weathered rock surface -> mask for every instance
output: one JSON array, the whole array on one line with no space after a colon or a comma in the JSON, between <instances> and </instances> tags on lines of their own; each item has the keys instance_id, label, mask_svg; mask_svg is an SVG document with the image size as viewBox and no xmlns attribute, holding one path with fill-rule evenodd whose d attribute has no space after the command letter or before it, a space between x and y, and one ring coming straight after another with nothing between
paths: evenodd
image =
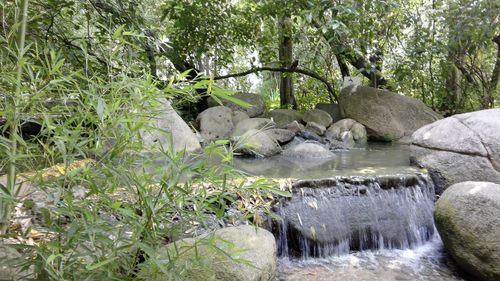
<instances>
[{"instance_id":1,"label":"weathered rock surface","mask_svg":"<svg viewBox=\"0 0 500 281\"><path fill-rule=\"evenodd\" d=\"M363 143L367 141L367 135L365 127L361 124L350 118L346 118L339 121L333 124L329 127L325 133L325 137L331 140L343 140L346 136L346 134L350 134L352 138L355 142Z\"/></svg>"},{"instance_id":2,"label":"weathered rock surface","mask_svg":"<svg viewBox=\"0 0 500 281\"><path fill-rule=\"evenodd\" d=\"M343 118L352 118L366 127L369 138L374 140L391 141L398 140L405 136L409 136L415 131L421 127L440 119L442 117L429 108L419 100L376 88L361 86L350 86L343 89L339 98L340 111Z\"/></svg>"},{"instance_id":3,"label":"weathered rock surface","mask_svg":"<svg viewBox=\"0 0 500 281\"><path fill-rule=\"evenodd\" d=\"M305 142L293 147L287 149L283 152L283 156L294 158L330 158L335 157L335 154L330 151L322 145L315 143Z\"/></svg>"},{"instance_id":4,"label":"weathered rock surface","mask_svg":"<svg viewBox=\"0 0 500 281\"><path fill-rule=\"evenodd\" d=\"M235 152L244 154L249 156L268 157L276 154L281 152L281 148L276 140L267 134L266 131L254 129L251 129L238 138L237 142L235 144Z\"/></svg>"},{"instance_id":5,"label":"weathered rock surface","mask_svg":"<svg viewBox=\"0 0 500 281\"><path fill-rule=\"evenodd\" d=\"M233 138L236 138L243 135L244 134L248 131L253 129L260 130L271 129L275 127L275 123L270 119L264 118L248 118L250 119L245 119L239 122L235 127L232 134Z\"/></svg>"},{"instance_id":6,"label":"weathered rock surface","mask_svg":"<svg viewBox=\"0 0 500 281\"><path fill-rule=\"evenodd\" d=\"M272 118L278 128L285 128L286 126L294 121L298 121L299 122L302 120L303 114L295 110L291 109L276 109L266 113L265 116L268 118Z\"/></svg>"},{"instance_id":7,"label":"weathered rock surface","mask_svg":"<svg viewBox=\"0 0 500 281\"><path fill-rule=\"evenodd\" d=\"M422 167L426 167L440 189L444 189L453 184L465 181L484 181L500 183L500 109L486 110L456 115L443 119L423 127L413 134L411 150L412 160Z\"/></svg>"},{"instance_id":8,"label":"weathered rock surface","mask_svg":"<svg viewBox=\"0 0 500 281\"><path fill-rule=\"evenodd\" d=\"M198 139L191 129L172 107L168 101L164 100L161 105L157 110L156 116L152 121L152 128L148 130L144 130L141 132L141 136L146 147L151 147L160 145L166 148L172 146L174 151L177 152L186 149L186 151L192 153L201 150L201 146ZM170 136L163 131L169 132L172 135Z\"/></svg>"},{"instance_id":9,"label":"weathered rock surface","mask_svg":"<svg viewBox=\"0 0 500 281\"><path fill-rule=\"evenodd\" d=\"M325 133L326 129L324 126L315 122L308 122L305 127L305 130L312 132L320 136L321 136Z\"/></svg>"},{"instance_id":10,"label":"weathered rock surface","mask_svg":"<svg viewBox=\"0 0 500 281\"><path fill-rule=\"evenodd\" d=\"M451 186L444 192L436 204L434 214L436 225L445 247L460 266L469 273L483 280L500 280L500 185L486 182L463 182Z\"/></svg>"},{"instance_id":11,"label":"weathered rock surface","mask_svg":"<svg viewBox=\"0 0 500 281\"><path fill-rule=\"evenodd\" d=\"M338 105L339 104L332 103L334 104L328 103L319 103L316 105L316 109L319 109L329 113L333 120L333 122L335 122L341 119L340 112Z\"/></svg>"},{"instance_id":12,"label":"weathered rock surface","mask_svg":"<svg viewBox=\"0 0 500 281\"><path fill-rule=\"evenodd\" d=\"M229 139L230 136L233 129L233 122L232 111L230 108L223 106L215 106L217 107L212 107L205 110L199 114L196 120L201 134L203 139L206 143L221 139Z\"/></svg>"},{"instance_id":13,"label":"weathered rock surface","mask_svg":"<svg viewBox=\"0 0 500 281\"><path fill-rule=\"evenodd\" d=\"M284 129L272 129L264 131L268 134L268 135L275 139L280 145L285 144L289 142L295 137L295 133L292 131Z\"/></svg>"},{"instance_id":14,"label":"weathered rock surface","mask_svg":"<svg viewBox=\"0 0 500 281\"><path fill-rule=\"evenodd\" d=\"M286 129L291 131L295 133L296 134L305 129L305 126L297 121L296 120L286 125Z\"/></svg>"},{"instance_id":15,"label":"weathered rock surface","mask_svg":"<svg viewBox=\"0 0 500 281\"><path fill-rule=\"evenodd\" d=\"M332 117L326 112L322 110L318 109L314 109L304 113L302 120L307 123L312 122L314 122L323 126L326 128L330 125L333 121Z\"/></svg>"},{"instance_id":16,"label":"weathered rock surface","mask_svg":"<svg viewBox=\"0 0 500 281\"><path fill-rule=\"evenodd\" d=\"M222 99L221 100L222 105L226 106L235 111L242 111L246 113L250 117L254 117L259 116L264 113L264 108L265 106L263 98L259 95L251 93L238 93L231 96L235 98L250 104L250 107L243 107L232 102L228 100ZM217 106L219 105L213 98L209 98L209 106Z\"/></svg>"},{"instance_id":17,"label":"weathered rock surface","mask_svg":"<svg viewBox=\"0 0 500 281\"><path fill-rule=\"evenodd\" d=\"M166 267L162 270L152 263L143 265L139 275L143 280L174 280L161 272L170 272L169 263L172 257L177 259L175 262L176 272L181 272L182 280L203 281L210 280L233 281L267 281L274 280L276 267L276 246L274 236L266 230L251 226L239 226L220 229L212 233L201 237L184 239L168 245L161 250L156 260Z\"/></svg>"},{"instance_id":18,"label":"weathered rock surface","mask_svg":"<svg viewBox=\"0 0 500 281\"><path fill-rule=\"evenodd\" d=\"M245 112L241 111L233 111L232 114L232 118L233 124L234 126L240 122L241 121L245 119L251 118Z\"/></svg>"}]
</instances>

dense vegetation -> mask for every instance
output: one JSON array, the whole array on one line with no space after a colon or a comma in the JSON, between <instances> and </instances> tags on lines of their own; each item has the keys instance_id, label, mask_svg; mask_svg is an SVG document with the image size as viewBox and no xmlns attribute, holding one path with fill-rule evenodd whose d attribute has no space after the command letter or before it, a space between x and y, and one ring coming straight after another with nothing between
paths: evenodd
<instances>
[{"instance_id":1,"label":"dense vegetation","mask_svg":"<svg viewBox=\"0 0 500 281\"><path fill-rule=\"evenodd\" d=\"M167 242L185 232L195 223L204 224L212 216L227 219L224 210L228 205L237 205L243 216L258 224L260 211L253 208L261 199L280 192L266 181L244 182L231 167L231 150L222 141L206 148L204 152L219 155L224 165L213 167L198 159L188 159L182 152L177 154L170 148L161 148L158 157L167 164L152 171L131 168L144 148L138 135L165 97L170 98L187 119L207 107L207 96L227 97L228 90L253 91L263 96L269 108L292 107L304 110L314 107L317 102L335 102L338 97L343 76L361 76L364 84L387 89L418 98L435 110L445 115L499 106L500 48L499 2L487 0L401 0L379 1L342 0L292 0L283 5L281 1L265 0L161 0L87 0L5 0L0 3L0 175L6 174L6 185L0 185L0 235L29 238L34 229L21 233L12 226L10 214L18 200L18 181L27 179L49 193L61 195L56 209L42 211L44 236L49 242L24 247L21 266L35 264L30 272L56 280L122 280L135 278L141 260L154 258L156 246ZM38 125L39 135L29 136L18 128L29 121ZM183 279L173 260L166 268L173 279ZM57 176L46 176L47 171L39 168L59 164ZM83 159L96 160L73 169L71 163ZM84 199L74 195L78 187L90 191ZM118 223L109 221L108 216L119 216ZM130 196L128 200L119 196L124 192ZM198 187L209 184L209 190Z\"/></svg>"}]
</instances>

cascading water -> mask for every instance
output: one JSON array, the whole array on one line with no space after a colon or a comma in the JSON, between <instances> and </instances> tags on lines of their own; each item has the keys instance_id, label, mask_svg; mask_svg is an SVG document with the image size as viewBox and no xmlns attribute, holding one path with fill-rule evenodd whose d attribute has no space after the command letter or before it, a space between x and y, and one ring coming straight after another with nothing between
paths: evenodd
<instances>
[{"instance_id":1,"label":"cascading water","mask_svg":"<svg viewBox=\"0 0 500 281\"><path fill-rule=\"evenodd\" d=\"M347 254L353 250L380 249L401 249L412 248L423 244L431 238L434 233L434 227L432 213L434 197L434 187L432 182L426 174L413 175L360 177L340 177L318 180L301 180L292 185L292 197L281 202L276 208L282 219L279 228L279 236L278 241L280 256L323 257Z\"/></svg>"},{"instance_id":2,"label":"cascading water","mask_svg":"<svg viewBox=\"0 0 500 281\"><path fill-rule=\"evenodd\" d=\"M323 281L365 280L378 281L406 280L429 281L463 281L462 274L443 249L441 241L434 227L432 215L434 200L434 187L428 175L423 171L410 166L408 146L393 144L380 144L370 143L367 147L335 152L336 158L325 160L289 159L280 155L263 159L235 159L237 167L250 174L296 181L290 188L294 196L281 201L274 210L283 220L273 228L281 256L278 260L278 281L304 281L308 280Z\"/></svg>"}]
</instances>

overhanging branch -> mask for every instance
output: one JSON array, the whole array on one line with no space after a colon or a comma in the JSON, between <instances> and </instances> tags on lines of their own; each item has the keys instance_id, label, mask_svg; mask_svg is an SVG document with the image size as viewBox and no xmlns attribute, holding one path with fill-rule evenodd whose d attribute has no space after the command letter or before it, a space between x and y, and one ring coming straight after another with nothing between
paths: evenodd
<instances>
[{"instance_id":1,"label":"overhanging branch","mask_svg":"<svg viewBox=\"0 0 500 281\"><path fill-rule=\"evenodd\" d=\"M220 80L237 77L245 76L254 73L265 71L277 72L286 73L299 73L313 78L322 82L326 87L329 94L331 98L338 102L338 96L333 87L325 78L314 72L309 70L298 68L289 68L285 67L281 68L275 67L256 67L258 68L253 68L243 72L235 73L221 76L217 76L212 79L215 80Z\"/></svg>"}]
</instances>

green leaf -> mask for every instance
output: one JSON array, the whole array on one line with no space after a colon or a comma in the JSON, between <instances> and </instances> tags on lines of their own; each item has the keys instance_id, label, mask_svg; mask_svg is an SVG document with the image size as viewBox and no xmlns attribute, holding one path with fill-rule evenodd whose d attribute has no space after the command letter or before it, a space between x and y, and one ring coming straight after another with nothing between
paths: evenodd
<instances>
[{"instance_id":1,"label":"green leaf","mask_svg":"<svg viewBox=\"0 0 500 281\"><path fill-rule=\"evenodd\" d=\"M8 197L12 196L11 195L11 193L4 185L0 184L0 189L2 192L3 193Z\"/></svg>"},{"instance_id":2,"label":"green leaf","mask_svg":"<svg viewBox=\"0 0 500 281\"><path fill-rule=\"evenodd\" d=\"M98 263L91 265L87 265L86 268L88 270L94 270L101 267L106 265L118 259L118 257L112 257L114 258L107 259Z\"/></svg>"},{"instance_id":3,"label":"green leaf","mask_svg":"<svg viewBox=\"0 0 500 281\"><path fill-rule=\"evenodd\" d=\"M113 35L113 39L118 39L122 33L122 32L125 27L125 25L122 25L118 27L115 31Z\"/></svg>"},{"instance_id":4,"label":"green leaf","mask_svg":"<svg viewBox=\"0 0 500 281\"><path fill-rule=\"evenodd\" d=\"M233 97L224 93L220 92L213 92L214 95L219 97L230 101L236 104L237 105L244 107L249 107L252 105L248 103L239 99Z\"/></svg>"}]
</instances>

